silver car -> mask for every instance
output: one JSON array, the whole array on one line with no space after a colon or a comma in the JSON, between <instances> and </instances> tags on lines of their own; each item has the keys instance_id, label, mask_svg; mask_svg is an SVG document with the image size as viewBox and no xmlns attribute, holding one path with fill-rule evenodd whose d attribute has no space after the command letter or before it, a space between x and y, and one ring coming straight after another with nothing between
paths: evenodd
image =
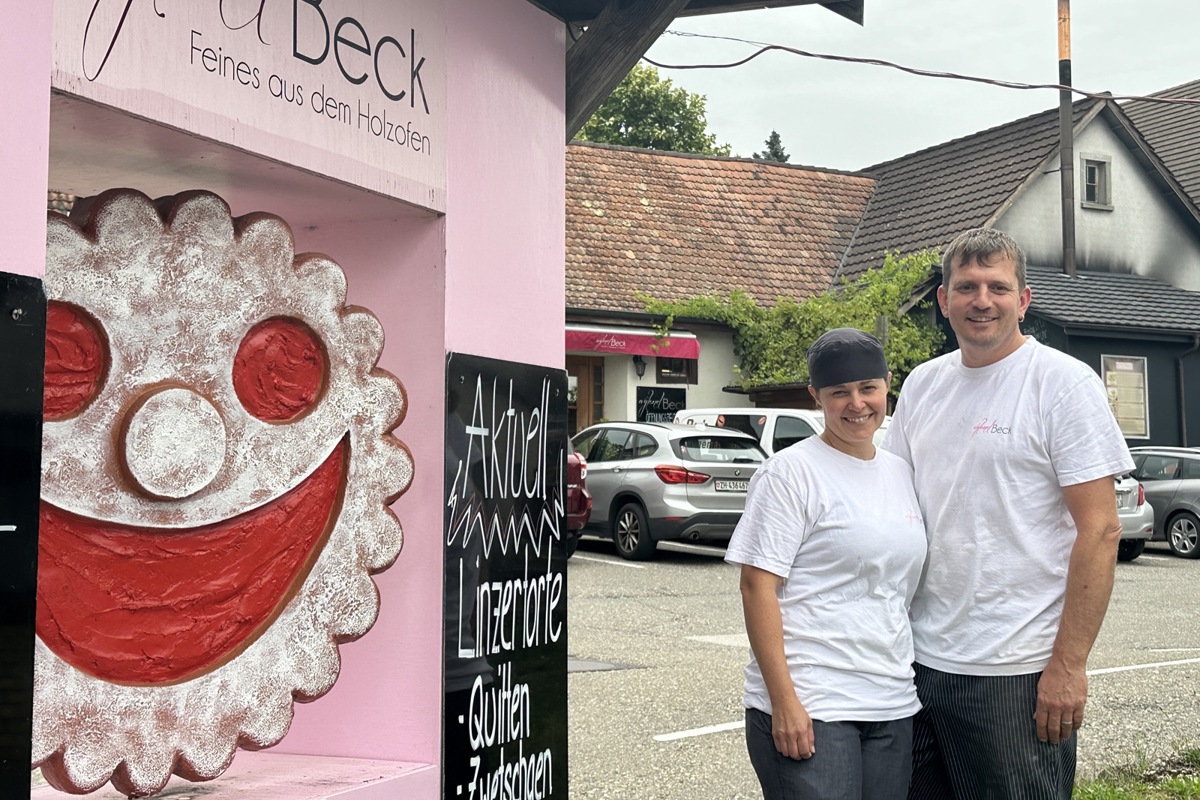
<instances>
[{"instance_id":1,"label":"silver car","mask_svg":"<svg viewBox=\"0 0 1200 800\"><path fill-rule=\"evenodd\" d=\"M1153 536L1155 514L1153 506L1146 502L1146 493L1139 481L1128 475L1118 477L1115 487L1119 518L1122 526L1122 534L1118 549L1118 561L1132 561L1142 554L1146 542Z\"/></svg>"},{"instance_id":2,"label":"silver car","mask_svg":"<svg viewBox=\"0 0 1200 800\"><path fill-rule=\"evenodd\" d=\"M596 424L578 433L572 440L575 449L585 456L588 464L587 486L594 502L586 531L612 538L620 556L634 561L653 558L658 540L728 540L743 512L748 481L767 456L753 437L736 431L667 423L618 422Z\"/></svg>"},{"instance_id":3,"label":"silver car","mask_svg":"<svg viewBox=\"0 0 1200 800\"><path fill-rule=\"evenodd\" d=\"M1136 464L1133 476L1143 484L1148 502L1154 507L1155 517L1154 540L1165 540L1173 553L1178 556L1188 558L1200 557L1200 448L1144 446L1129 448Z\"/></svg>"}]
</instances>

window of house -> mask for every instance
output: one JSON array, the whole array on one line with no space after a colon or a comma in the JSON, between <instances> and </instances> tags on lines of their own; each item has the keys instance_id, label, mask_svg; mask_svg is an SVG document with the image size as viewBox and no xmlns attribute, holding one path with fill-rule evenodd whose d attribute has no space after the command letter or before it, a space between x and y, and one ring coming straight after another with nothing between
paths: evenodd
<instances>
[{"instance_id":1,"label":"window of house","mask_svg":"<svg viewBox=\"0 0 1200 800\"><path fill-rule=\"evenodd\" d=\"M697 360L680 358L656 357L656 379L658 383L663 384L677 383L696 384L698 381Z\"/></svg>"},{"instance_id":2,"label":"window of house","mask_svg":"<svg viewBox=\"0 0 1200 800\"><path fill-rule=\"evenodd\" d=\"M1081 156L1081 182L1082 186L1081 199L1081 205L1086 208L1112 209L1111 180L1111 158L1104 156L1085 154Z\"/></svg>"}]
</instances>

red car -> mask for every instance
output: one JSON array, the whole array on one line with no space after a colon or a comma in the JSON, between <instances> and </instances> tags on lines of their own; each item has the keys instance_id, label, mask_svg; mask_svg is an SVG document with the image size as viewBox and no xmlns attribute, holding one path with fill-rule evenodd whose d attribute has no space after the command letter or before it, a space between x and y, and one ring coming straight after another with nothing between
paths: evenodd
<instances>
[{"instance_id":1,"label":"red car","mask_svg":"<svg viewBox=\"0 0 1200 800\"><path fill-rule=\"evenodd\" d=\"M574 450L573 446L568 438L566 457L566 482L567 554L568 558L574 554L580 535L590 516L592 504L592 499L585 486L587 467L586 459Z\"/></svg>"}]
</instances>

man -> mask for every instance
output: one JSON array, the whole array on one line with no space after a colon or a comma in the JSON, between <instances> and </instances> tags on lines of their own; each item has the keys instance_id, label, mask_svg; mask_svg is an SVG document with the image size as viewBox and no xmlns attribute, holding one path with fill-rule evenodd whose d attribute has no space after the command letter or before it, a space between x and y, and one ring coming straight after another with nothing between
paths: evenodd
<instances>
[{"instance_id":1,"label":"man","mask_svg":"<svg viewBox=\"0 0 1200 800\"><path fill-rule=\"evenodd\" d=\"M1110 600L1119 531L1113 477L1134 467L1097 374L1082 362L1024 336L1019 329L1032 297L1025 278L1025 256L1014 240L999 231L976 228L957 237L944 253L938 302L959 340L960 349L920 366L907 378L883 446L914 466L916 488L929 539L928 565L911 607L918 693L924 708L914 723L914 770L909 799L973 798L1070 799L1074 780L1076 730L1083 721L1087 691L1086 662Z\"/></svg>"}]
</instances>

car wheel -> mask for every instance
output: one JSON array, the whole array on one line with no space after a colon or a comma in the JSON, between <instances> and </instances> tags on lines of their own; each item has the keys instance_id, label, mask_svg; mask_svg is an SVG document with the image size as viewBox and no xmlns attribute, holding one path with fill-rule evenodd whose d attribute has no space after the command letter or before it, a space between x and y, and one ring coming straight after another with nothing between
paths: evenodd
<instances>
[{"instance_id":1,"label":"car wheel","mask_svg":"<svg viewBox=\"0 0 1200 800\"><path fill-rule=\"evenodd\" d=\"M570 531L567 535L565 545L566 543L566 557L569 559L575 554L580 537L579 531Z\"/></svg>"},{"instance_id":2,"label":"car wheel","mask_svg":"<svg viewBox=\"0 0 1200 800\"><path fill-rule=\"evenodd\" d=\"M646 514L641 505L636 502L629 502L620 507L612 522L612 537L619 555L628 560L647 560L653 557L656 545L650 535Z\"/></svg>"},{"instance_id":3,"label":"car wheel","mask_svg":"<svg viewBox=\"0 0 1200 800\"><path fill-rule=\"evenodd\" d=\"M1126 562L1132 561L1139 557L1143 552L1145 548L1145 540L1137 539L1139 540L1124 540L1119 543L1117 558L1119 561Z\"/></svg>"},{"instance_id":4,"label":"car wheel","mask_svg":"<svg viewBox=\"0 0 1200 800\"><path fill-rule=\"evenodd\" d=\"M1170 520L1166 536L1170 549L1175 555L1186 558L1195 558L1200 556L1200 519L1190 512L1181 512Z\"/></svg>"}]
</instances>

